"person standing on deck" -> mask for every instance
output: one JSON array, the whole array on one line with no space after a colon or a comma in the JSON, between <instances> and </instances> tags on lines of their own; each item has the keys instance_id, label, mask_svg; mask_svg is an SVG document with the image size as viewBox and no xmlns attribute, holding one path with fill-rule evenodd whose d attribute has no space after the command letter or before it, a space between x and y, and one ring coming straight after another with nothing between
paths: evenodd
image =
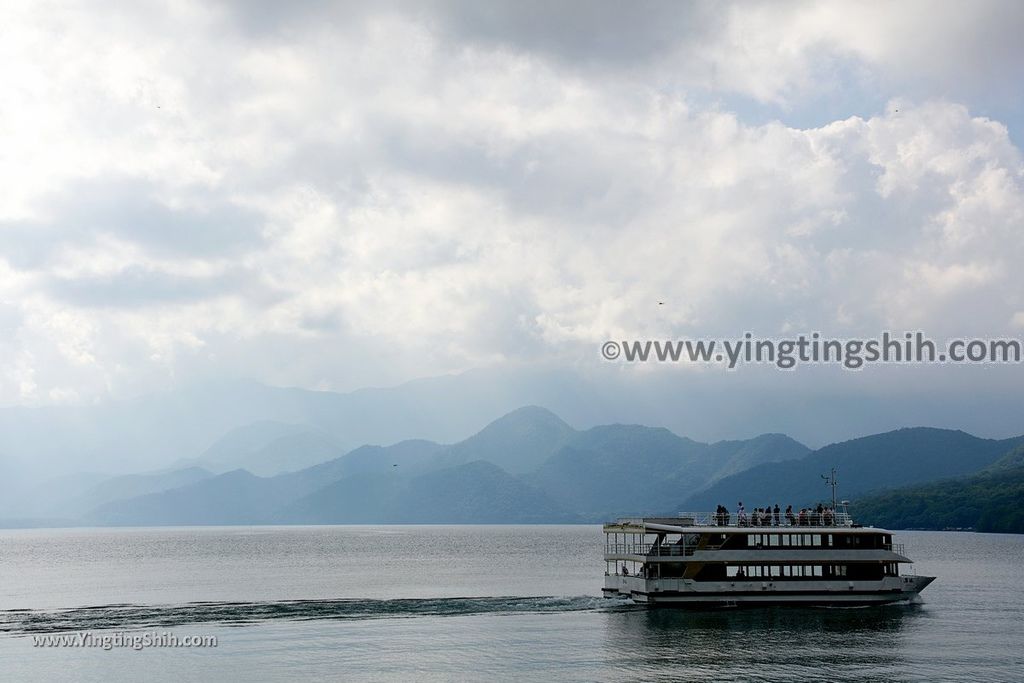
<instances>
[{"instance_id":1,"label":"person standing on deck","mask_svg":"<svg viewBox=\"0 0 1024 683\"><path fill-rule=\"evenodd\" d=\"M773 509L773 525L777 527L781 526L780 513L780 506L776 503Z\"/></svg>"}]
</instances>

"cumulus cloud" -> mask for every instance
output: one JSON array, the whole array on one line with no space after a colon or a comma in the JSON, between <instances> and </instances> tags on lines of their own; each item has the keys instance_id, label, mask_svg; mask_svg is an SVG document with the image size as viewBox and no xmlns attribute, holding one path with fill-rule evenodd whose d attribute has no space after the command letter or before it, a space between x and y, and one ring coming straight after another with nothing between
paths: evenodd
<instances>
[{"instance_id":1,"label":"cumulus cloud","mask_svg":"<svg viewBox=\"0 0 1024 683\"><path fill-rule=\"evenodd\" d=\"M1021 11L1010 2L946 7L937 12L909 4L668 4L428 3L211 4L182 2L108 10L74 3L44 12L30 5L5 7L0 84L10 105L0 110L0 326L0 349L11 361L0 374L2 403L84 400L223 372L292 385L349 388L509 361L596 361L596 341L651 335L721 335L814 329L837 334L872 334L883 328L927 328L937 334L1001 334L1019 328L1024 165L1005 123L973 110L976 95L1012 108L1020 46ZM810 128L787 122L790 113L849 82L888 105L868 115L845 114ZM743 100L776 113L767 120L746 116Z\"/></svg>"}]
</instances>

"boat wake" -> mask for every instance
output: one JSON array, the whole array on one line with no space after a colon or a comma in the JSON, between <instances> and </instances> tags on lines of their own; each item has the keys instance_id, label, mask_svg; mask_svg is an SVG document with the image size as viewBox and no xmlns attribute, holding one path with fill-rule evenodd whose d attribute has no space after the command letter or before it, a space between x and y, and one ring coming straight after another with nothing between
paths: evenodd
<instances>
[{"instance_id":1,"label":"boat wake","mask_svg":"<svg viewBox=\"0 0 1024 683\"><path fill-rule=\"evenodd\" d=\"M49 611L19 610L0 611L0 634L9 635L106 629L136 629L177 626L186 624L213 623L225 626L245 626L273 620L355 620L514 613L558 613L597 610L611 610L629 608L625 603L589 596L571 597L469 597L377 600L360 599L305 600L258 602L199 602L176 605L148 605L116 604Z\"/></svg>"}]
</instances>

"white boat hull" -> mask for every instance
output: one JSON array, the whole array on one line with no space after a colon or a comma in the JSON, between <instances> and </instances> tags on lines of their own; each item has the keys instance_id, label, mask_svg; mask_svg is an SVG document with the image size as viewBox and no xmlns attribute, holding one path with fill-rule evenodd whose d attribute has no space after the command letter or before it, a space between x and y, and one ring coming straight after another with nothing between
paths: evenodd
<instances>
[{"instance_id":1,"label":"white boat hull","mask_svg":"<svg viewBox=\"0 0 1024 683\"><path fill-rule=\"evenodd\" d=\"M636 603L698 607L702 608L781 605L804 605L849 606L880 605L913 600L935 577L911 576L894 576L875 581L763 581L756 579L700 582L684 579L647 579L635 576L608 575L603 590L605 597L632 598Z\"/></svg>"}]
</instances>

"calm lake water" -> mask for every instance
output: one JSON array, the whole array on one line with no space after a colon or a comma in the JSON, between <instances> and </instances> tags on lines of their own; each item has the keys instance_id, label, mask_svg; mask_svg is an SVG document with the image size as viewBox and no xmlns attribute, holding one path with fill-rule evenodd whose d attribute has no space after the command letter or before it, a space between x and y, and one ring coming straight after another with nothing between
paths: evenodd
<instances>
[{"instance_id":1,"label":"calm lake water","mask_svg":"<svg viewBox=\"0 0 1024 683\"><path fill-rule=\"evenodd\" d=\"M1024 675L1024 597L1019 587L1024 564L1024 536L936 532L899 532L919 573L939 577L923 594L924 604L854 609L763 609L733 612L692 612L650 609L601 598L603 537L598 526L341 526L124 529L0 530L0 680L40 680L257 680L336 679L353 680L823 680L1020 681ZM33 648L33 635L79 632L217 636L217 648Z\"/></svg>"}]
</instances>

